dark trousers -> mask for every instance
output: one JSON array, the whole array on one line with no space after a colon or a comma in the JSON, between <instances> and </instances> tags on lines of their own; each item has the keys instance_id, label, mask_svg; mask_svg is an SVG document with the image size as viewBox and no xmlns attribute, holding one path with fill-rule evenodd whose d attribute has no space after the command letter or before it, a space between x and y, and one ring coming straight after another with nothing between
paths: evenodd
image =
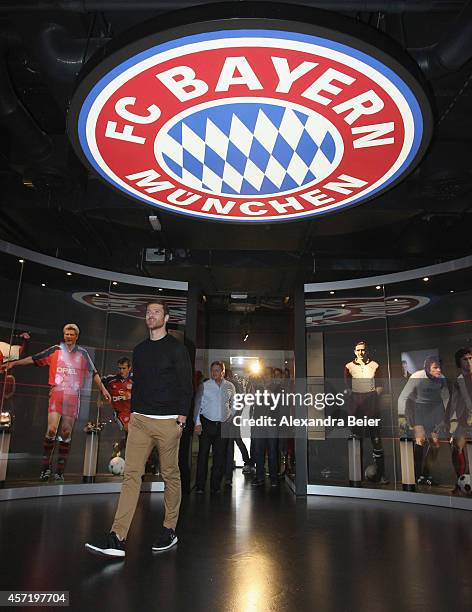
<instances>
[{"instance_id":1,"label":"dark trousers","mask_svg":"<svg viewBox=\"0 0 472 612\"><path fill-rule=\"evenodd\" d=\"M234 461L234 442L237 445L242 455L243 460L245 465L251 465L251 460L247 449L243 441L240 436L232 438L228 439L227 454L226 462L225 479L228 481L232 481L232 477Z\"/></svg>"},{"instance_id":2,"label":"dark trousers","mask_svg":"<svg viewBox=\"0 0 472 612\"><path fill-rule=\"evenodd\" d=\"M181 477L181 485L183 493L190 493L191 473L191 444L193 432L193 421L187 419L187 425L182 434L179 450L179 466Z\"/></svg>"},{"instance_id":3,"label":"dark trousers","mask_svg":"<svg viewBox=\"0 0 472 612\"><path fill-rule=\"evenodd\" d=\"M264 470L265 458L265 451L267 447L268 455L269 473L271 481L276 482L278 479L278 439L273 437L274 438L254 438L256 468L256 480L264 480L265 474Z\"/></svg>"},{"instance_id":4,"label":"dark trousers","mask_svg":"<svg viewBox=\"0 0 472 612\"><path fill-rule=\"evenodd\" d=\"M201 416L202 431L200 435L199 444L199 449L197 463L196 486L199 489L204 489L206 484L210 447L212 450L213 462L210 481L210 487L212 491L220 490L221 481L225 468L226 458L227 452L228 438L222 438L221 431L221 422L210 421L203 416Z\"/></svg>"},{"instance_id":5,"label":"dark trousers","mask_svg":"<svg viewBox=\"0 0 472 612\"><path fill-rule=\"evenodd\" d=\"M250 456L251 464L254 468L255 466L255 457L256 453L255 446L255 438L252 436L251 435L250 442L250 452L249 450Z\"/></svg>"}]
</instances>

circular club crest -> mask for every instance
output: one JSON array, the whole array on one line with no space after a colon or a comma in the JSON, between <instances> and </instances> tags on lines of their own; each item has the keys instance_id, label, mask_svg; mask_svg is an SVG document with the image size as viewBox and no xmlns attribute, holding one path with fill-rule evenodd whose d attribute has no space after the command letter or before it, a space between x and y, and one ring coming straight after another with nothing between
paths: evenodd
<instances>
[{"instance_id":1,"label":"circular club crest","mask_svg":"<svg viewBox=\"0 0 472 612\"><path fill-rule=\"evenodd\" d=\"M325 213L364 202L393 186L418 163L430 139L431 115L426 96L414 77L397 60L351 37L298 22L234 19L194 24L179 32L177 28L138 40L109 55L84 78L73 99L68 128L75 150L103 179L128 196L169 211L207 219L242 222L262 222L299 219Z\"/></svg>"}]
</instances>

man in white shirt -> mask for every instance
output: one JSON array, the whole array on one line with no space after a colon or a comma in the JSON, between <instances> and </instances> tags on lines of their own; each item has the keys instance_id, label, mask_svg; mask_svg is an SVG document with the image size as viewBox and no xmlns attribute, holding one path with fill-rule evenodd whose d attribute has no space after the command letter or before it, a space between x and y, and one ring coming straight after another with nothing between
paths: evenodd
<instances>
[{"instance_id":1,"label":"man in white shirt","mask_svg":"<svg viewBox=\"0 0 472 612\"><path fill-rule=\"evenodd\" d=\"M235 388L233 384L225 379L225 367L223 362L216 361L211 364L211 378L200 385L195 400L195 433L200 436L197 464L196 493L203 493L207 477L209 452L212 447L213 462L210 481L211 492L215 493L219 491L224 470L227 451L228 438L222 435L222 425L231 419L234 414L233 403Z\"/></svg>"}]
</instances>

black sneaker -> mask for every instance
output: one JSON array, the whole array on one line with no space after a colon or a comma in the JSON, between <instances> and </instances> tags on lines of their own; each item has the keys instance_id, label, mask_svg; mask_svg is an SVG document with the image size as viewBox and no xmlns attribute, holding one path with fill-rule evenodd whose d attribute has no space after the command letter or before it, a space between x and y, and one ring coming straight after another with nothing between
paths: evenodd
<instances>
[{"instance_id":1,"label":"black sneaker","mask_svg":"<svg viewBox=\"0 0 472 612\"><path fill-rule=\"evenodd\" d=\"M55 473L54 478L54 479L56 483L60 483L64 482L64 475L60 473Z\"/></svg>"},{"instance_id":2,"label":"black sneaker","mask_svg":"<svg viewBox=\"0 0 472 612\"><path fill-rule=\"evenodd\" d=\"M110 532L100 544L94 544L86 543L85 548L91 552L111 557L125 557L126 540L119 540L115 532Z\"/></svg>"},{"instance_id":3,"label":"black sneaker","mask_svg":"<svg viewBox=\"0 0 472 612\"><path fill-rule=\"evenodd\" d=\"M45 482L48 481L51 476L51 469L48 468L41 471L39 479L41 482Z\"/></svg>"},{"instance_id":4,"label":"black sneaker","mask_svg":"<svg viewBox=\"0 0 472 612\"><path fill-rule=\"evenodd\" d=\"M167 528L164 527L162 532L157 541L152 547L152 551L163 551L169 549L178 543L178 539L173 529Z\"/></svg>"}]
</instances>

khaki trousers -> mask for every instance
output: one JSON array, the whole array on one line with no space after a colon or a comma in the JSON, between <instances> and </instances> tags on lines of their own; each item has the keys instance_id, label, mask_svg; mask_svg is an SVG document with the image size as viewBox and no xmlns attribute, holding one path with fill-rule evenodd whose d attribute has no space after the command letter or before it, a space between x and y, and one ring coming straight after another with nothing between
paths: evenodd
<instances>
[{"instance_id":1,"label":"khaki trousers","mask_svg":"<svg viewBox=\"0 0 472 612\"><path fill-rule=\"evenodd\" d=\"M126 456L123 483L112 529L120 538L126 539L137 505L146 461L153 447L157 446L161 471L165 487L164 492L165 514L163 525L167 528L175 529L177 523L181 498L181 485L178 461L180 439L182 430L173 418L167 419L153 419L133 412L129 422L125 458Z\"/></svg>"}]
</instances>

